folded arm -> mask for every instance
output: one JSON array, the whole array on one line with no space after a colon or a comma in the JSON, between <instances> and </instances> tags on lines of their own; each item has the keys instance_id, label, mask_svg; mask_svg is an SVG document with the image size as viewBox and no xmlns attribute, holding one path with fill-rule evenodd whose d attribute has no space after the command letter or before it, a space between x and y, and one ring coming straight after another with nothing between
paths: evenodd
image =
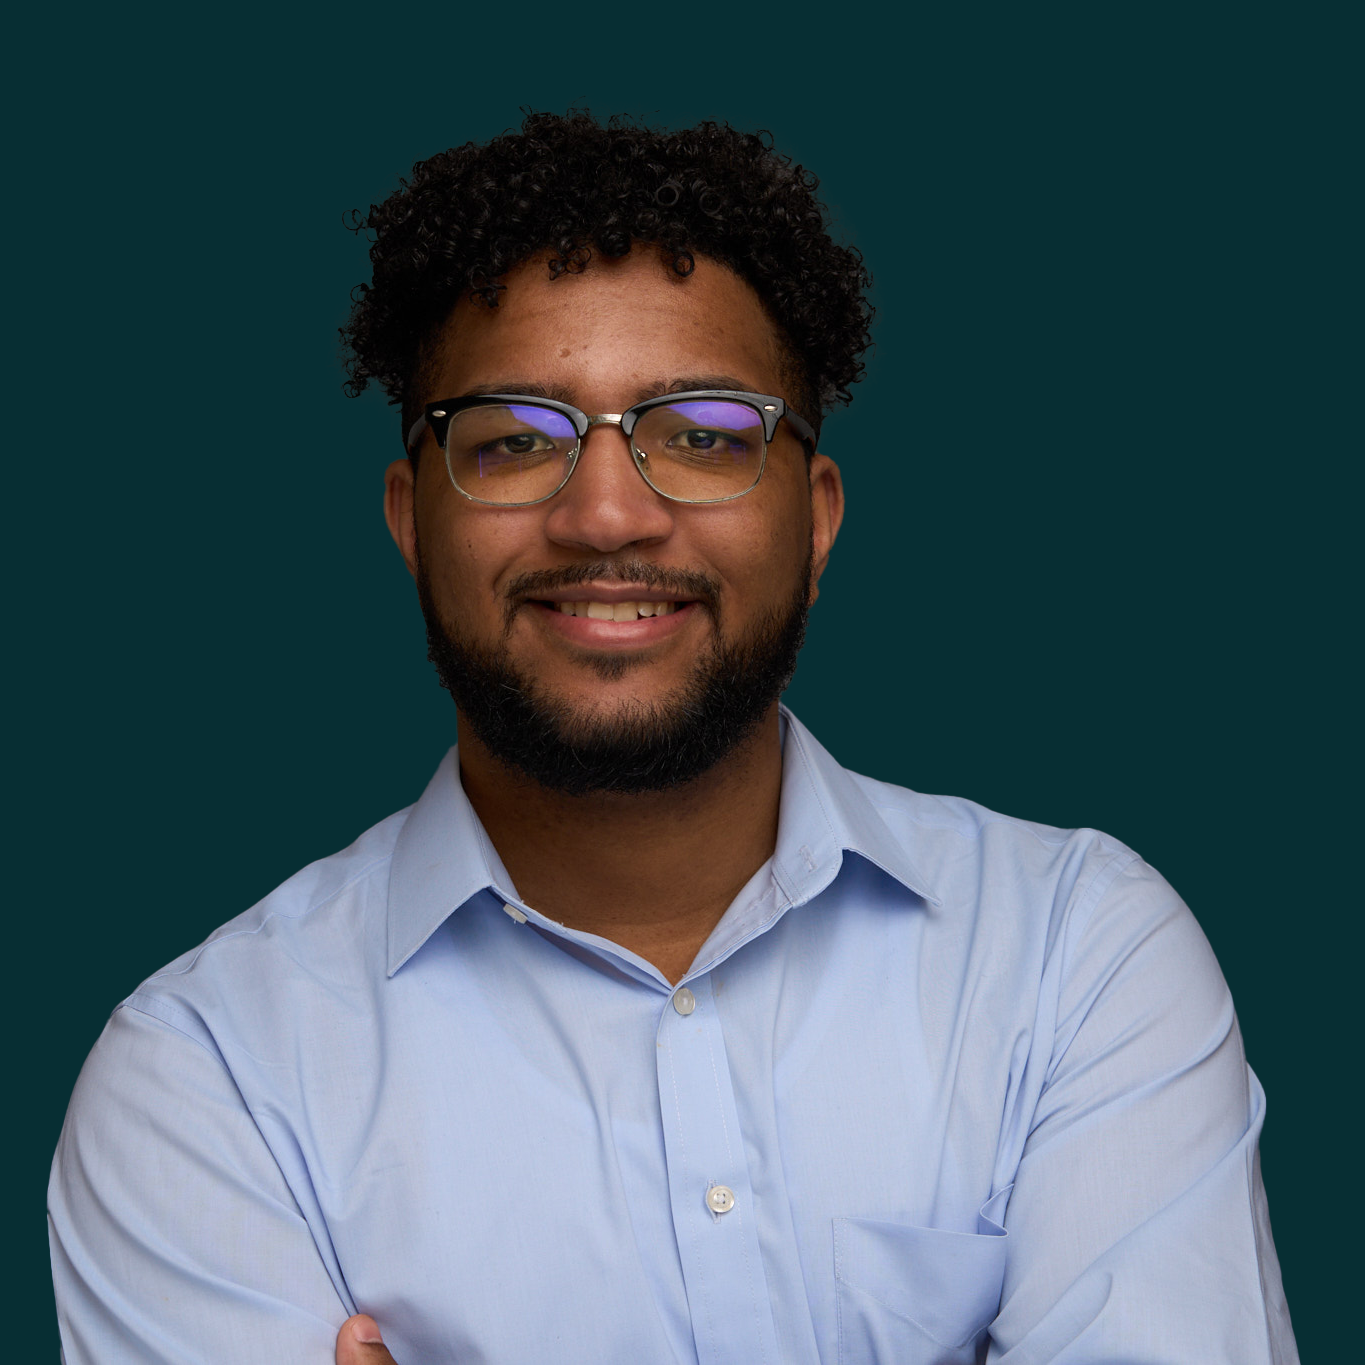
<instances>
[{"instance_id":1,"label":"folded arm","mask_svg":"<svg viewBox=\"0 0 1365 1365\"><path fill-rule=\"evenodd\" d=\"M1095 907L1067 928L1046 1081L1031 1122L1005 1217L1010 1247L1001 1310L992 1329L992 1363L1082 1365L1119 1360L1135 1365L1286 1365L1297 1361L1256 1156L1265 1098L1246 1064L1230 996L1207 941L1178 897L1153 870L1138 861L1120 875Z\"/></svg>"},{"instance_id":2,"label":"folded arm","mask_svg":"<svg viewBox=\"0 0 1365 1365\"><path fill-rule=\"evenodd\" d=\"M263 1359L331 1365L339 1326L354 1310L337 1273L331 1271L271 1150L223 1063L210 1047L160 1019L126 1006L118 1010L91 1054L75 1090L53 1167L49 1196L50 1237L59 1322L66 1364L254 1365Z\"/></svg>"}]
</instances>

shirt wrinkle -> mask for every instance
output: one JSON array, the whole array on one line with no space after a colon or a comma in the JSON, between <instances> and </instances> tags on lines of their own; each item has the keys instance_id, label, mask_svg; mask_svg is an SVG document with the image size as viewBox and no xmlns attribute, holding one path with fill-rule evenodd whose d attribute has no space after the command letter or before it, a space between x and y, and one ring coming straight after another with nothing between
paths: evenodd
<instances>
[{"instance_id":1,"label":"shirt wrinkle","mask_svg":"<svg viewBox=\"0 0 1365 1365\"><path fill-rule=\"evenodd\" d=\"M204 955L235 939L260 934L276 920L297 920L320 911L368 878L379 868L388 864L392 855L386 851L365 864L338 886L321 897L307 899L296 909L279 897L289 886L288 882L250 910L213 934L201 944L167 965L151 977L149 981L194 971Z\"/></svg>"},{"instance_id":2,"label":"shirt wrinkle","mask_svg":"<svg viewBox=\"0 0 1365 1365\"><path fill-rule=\"evenodd\" d=\"M202 1359L210 1342L215 1365L331 1365L336 1329L355 1310L375 1314L397 1360L483 1359L518 1365L674 1360L681 1365L969 1365L983 1358L1081 1362L1093 1342L1172 1365L1291 1365L1296 1359L1254 1152L1265 1111L1220 977L1189 913L1158 874L1106 835L1028 825L955 798L925 796L845 771L785 709L777 847L736 897L677 987L629 950L525 908L462 789L452 749L414 805L303 872L137 989L112 1016L77 1083L48 1188L54 1277L66 1365L140 1365ZM1003 1236L982 1224L986 1206L1007 1190ZM715 1212L704 1181L729 1187Z\"/></svg>"}]
</instances>

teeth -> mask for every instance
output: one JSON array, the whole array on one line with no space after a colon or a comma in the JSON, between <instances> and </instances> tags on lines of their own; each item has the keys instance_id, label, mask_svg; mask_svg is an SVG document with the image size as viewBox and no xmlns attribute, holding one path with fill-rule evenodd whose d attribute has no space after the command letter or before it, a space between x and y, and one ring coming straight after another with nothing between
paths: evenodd
<instances>
[{"instance_id":1,"label":"teeth","mask_svg":"<svg viewBox=\"0 0 1365 1365\"><path fill-rule=\"evenodd\" d=\"M561 613L605 621L628 622L641 618L669 615L677 609L677 604L670 601L649 601L608 603L592 601L577 602L559 602L556 607Z\"/></svg>"}]
</instances>

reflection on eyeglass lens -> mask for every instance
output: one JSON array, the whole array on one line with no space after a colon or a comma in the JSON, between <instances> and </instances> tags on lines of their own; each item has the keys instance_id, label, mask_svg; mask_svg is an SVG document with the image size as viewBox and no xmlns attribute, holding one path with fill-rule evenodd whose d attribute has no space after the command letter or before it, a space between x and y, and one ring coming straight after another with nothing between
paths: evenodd
<instances>
[{"instance_id":1,"label":"reflection on eyeglass lens","mask_svg":"<svg viewBox=\"0 0 1365 1365\"><path fill-rule=\"evenodd\" d=\"M700 467L709 466L734 467L762 454L763 446L763 427L757 412L741 403L695 402L669 405L649 410L641 416L635 435L636 446L651 456L664 456Z\"/></svg>"},{"instance_id":2,"label":"reflection on eyeglass lens","mask_svg":"<svg viewBox=\"0 0 1365 1365\"><path fill-rule=\"evenodd\" d=\"M722 501L748 491L760 475L766 450L763 420L757 409L745 403L718 399L696 399L644 408L634 423L630 439L638 467L652 487L667 497L696 502ZM453 414L446 433L445 453L455 486L476 499L501 504L531 503L552 496L566 480L581 442L572 420L561 411L531 402L478 404Z\"/></svg>"},{"instance_id":3,"label":"reflection on eyeglass lens","mask_svg":"<svg viewBox=\"0 0 1365 1365\"><path fill-rule=\"evenodd\" d=\"M471 408L457 414L451 423L447 440L447 453L456 479L497 477L504 479L560 466L578 439L571 422L561 413L527 404L514 406L490 405Z\"/></svg>"}]
</instances>

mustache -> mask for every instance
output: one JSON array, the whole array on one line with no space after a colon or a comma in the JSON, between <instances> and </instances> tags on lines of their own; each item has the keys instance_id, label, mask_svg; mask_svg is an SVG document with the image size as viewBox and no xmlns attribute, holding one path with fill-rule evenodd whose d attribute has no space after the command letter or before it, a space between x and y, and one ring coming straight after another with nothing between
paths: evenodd
<instances>
[{"instance_id":1,"label":"mustache","mask_svg":"<svg viewBox=\"0 0 1365 1365\"><path fill-rule=\"evenodd\" d=\"M642 560L606 560L523 573L510 581L505 590L508 618L523 601L588 582L605 583L614 582L635 584L698 600L713 611L718 603L720 584L713 576L696 571L662 566Z\"/></svg>"}]
</instances>

